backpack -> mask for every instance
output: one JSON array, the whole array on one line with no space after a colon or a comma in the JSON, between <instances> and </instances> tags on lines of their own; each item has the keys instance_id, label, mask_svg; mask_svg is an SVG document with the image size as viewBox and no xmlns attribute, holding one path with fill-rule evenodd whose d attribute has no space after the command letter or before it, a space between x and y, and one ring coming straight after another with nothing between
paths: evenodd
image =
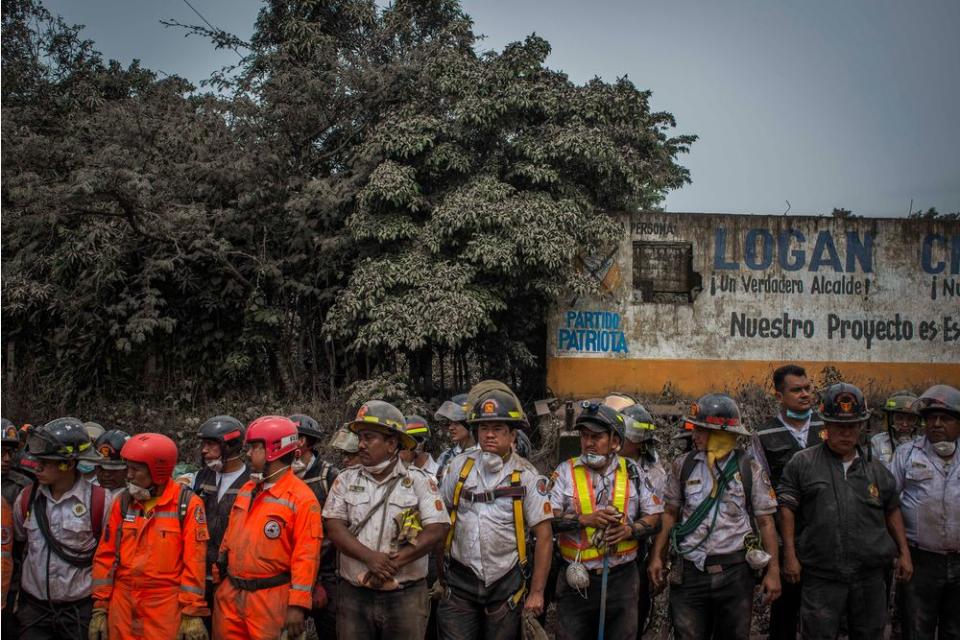
<instances>
[{"instance_id":1,"label":"backpack","mask_svg":"<svg viewBox=\"0 0 960 640\"><path fill-rule=\"evenodd\" d=\"M61 542L54 539L50 531L45 509L46 499L38 491L39 483L34 482L24 488L18 503L18 508L22 521L26 522L30 515L30 510L34 503L42 502L42 517L38 511L37 516L38 527L51 551L64 561L75 566L88 567L92 565L93 549L89 554L79 552L68 547ZM94 539L99 541L103 530L103 520L106 498L106 490L98 485L91 485L91 494L90 503L87 507L87 513L91 523L91 529ZM27 493L27 499L22 499L23 493Z\"/></svg>"}]
</instances>

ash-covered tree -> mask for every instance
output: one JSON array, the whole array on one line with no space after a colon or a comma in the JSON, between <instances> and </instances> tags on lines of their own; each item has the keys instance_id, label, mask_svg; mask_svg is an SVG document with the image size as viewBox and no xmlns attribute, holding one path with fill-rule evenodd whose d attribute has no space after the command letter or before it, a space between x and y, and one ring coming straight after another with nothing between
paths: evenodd
<instances>
[{"instance_id":1,"label":"ash-covered tree","mask_svg":"<svg viewBox=\"0 0 960 640\"><path fill-rule=\"evenodd\" d=\"M189 28L241 53L242 61L211 78L216 94L202 94L182 80L104 61L76 28L63 24L31 0L3 0L3 333L5 362L25 385L67 397L169 395L174 399L227 391L331 395L356 380L402 373L424 399L468 384L481 375L496 375L533 393L542 387L545 312L559 298L589 291L590 283L573 267L575 254L608 243L620 234L609 212L651 207L689 178L676 159L695 138L671 135L673 118L650 110L649 95L625 79L577 84L545 65L550 45L534 35L499 52L480 53L470 20L455 0L398 0L382 10L371 0L272 0L261 10L251 42L201 28Z\"/></svg>"}]
</instances>

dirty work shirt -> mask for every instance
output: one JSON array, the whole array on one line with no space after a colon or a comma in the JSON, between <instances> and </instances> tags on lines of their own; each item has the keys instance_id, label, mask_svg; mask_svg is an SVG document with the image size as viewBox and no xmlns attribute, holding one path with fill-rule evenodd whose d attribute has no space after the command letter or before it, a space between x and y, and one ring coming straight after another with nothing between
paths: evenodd
<instances>
[{"instance_id":1,"label":"dirty work shirt","mask_svg":"<svg viewBox=\"0 0 960 640\"><path fill-rule=\"evenodd\" d=\"M468 453L479 450L478 446L474 445L464 450L458 443L442 452L438 458L436 463L437 467L436 475L439 481L443 479L443 475L446 471L447 467L454 458L464 453Z\"/></svg>"},{"instance_id":2,"label":"dirty work shirt","mask_svg":"<svg viewBox=\"0 0 960 640\"><path fill-rule=\"evenodd\" d=\"M50 550L36 520L36 515L30 508L26 522L22 516L21 501L28 501L31 488L27 487L20 493L14 511L14 526L16 539L27 541L27 554L22 564L21 577L21 587L30 595L40 600L59 601L73 601L90 597L92 585L92 567L80 568L67 563ZM95 548L98 541L94 538L88 509L91 503L92 484L84 478L78 478L77 482L57 500L53 498L48 486L42 485L38 486L38 494L46 497L46 511L51 533L54 539L74 549L85 552ZM102 528L106 528L113 499L108 491L105 496Z\"/></svg>"},{"instance_id":3,"label":"dirty work shirt","mask_svg":"<svg viewBox=\"0 0 960 640\"><path fill-rule=\"evenodd\" d=\"M359 542L370 549L385 553L391 553L391 543L398 532L394 517L407 509L419 509L422 526L449 523L449 517L439 493L435 479L419 468L406 466L398 459L393 469L383 480L378 481L359 464L341 471L333 485L323 510L323 518L343 520L350 527L361 521L386 492L393 478L400 477L388 499L380 505L356 536ZM400 568L394 577L402 584L427 577L429 556L423 556ZM355 586L359 586L358 577L369 569L365 563L341 553L339 557L339 575Z\"/></svg>"},{"instance_id":4,"label":"dirty work shirt","mask_svg":"<svg viewBox=\"0 0 960 640\"><path fill-rule=\"evenodd\" d=\"M885 514L900 505L893 476L878 461L869 461L861 455L852 461L845 474L840 457L829 449L825 442L797 453L785 467L777 493L780 504L796 513L796 545L798 558L806 573L829 579L851 581L864 570L889 566L896 553L896 546L886 529Z\"/></svg>"},{"instance_id":5,"label":"dirty work shirt","mask_svg":"<svg viewBox=\"0 0 960 640\"><path fill-rule=\"evenodd\" d=\"M628 487L627 502L625 506L626 524L631 524L644 516L663 512L663 500L651 490L652 484L639 482L640 472L633 460L627 459ZM574 495L575 482L569 459L559 464L552 475L552 486L550 492L550 500L552 509L561 513L578 513ZM579 457L574 459L574 467L585 467L587 476L592 483L598 509L612 504L613 498L615 475L619 466L620 456L614 455L605 469L597 471L585 465ZM608 563L610 568L635 561L637 550L620 555L610 555ZM603 557L581 561L589 569L597 569L603 567ZM578 529L570 534L562 533L558 536L573 535L579 538L583 530ZM638 485L641 491L635 490Z\"/></svg>"},{"instance_id":6,"label":"dirty work shirt","mask_svg":"<svg viewBox=\"0 0 960 640\"><path fill-rule=\"evenodd\" d=\"M553 517L547 489L547 480L526 460L513 452L498 473L489 473L483 465L482 452L477 450L454 458L443 481L441 493L448 508L452 508L454 492L461 471L468 458L474 460L474 464L463 485L451 549L451 558L471 569L486 587L507 574L519 561L514 525L513 497L501 497L485 502L474 500L475 495L485 500L484 492L511 486L511 475L516 470L521 471L520 481L524 491L522 500L524 521L527 529Z\"/></svg>"},{"instance_id":7,"label":"dirty work shirt","mask_svg":"<svg viewBox=\"0 0 960 640\"><path fill-rule=\"evenodd\" d=\"M909 542L922 550L943 554L960 552L960 454L955 452L951 459L945 459L936 454L925 436L897 449L891 468L900 497L901 509Z\"/></svg>"},{"instance_id":8,"label":"dirty work shirt","mask_svg":"<svg viewBox=\"0 0 960 640\"><path fill-rule=\"evenodd\" d=\"M703 572L707 556L735 553L744 549L744 538L752 532L743 484L738 471L727 486L719 502L706 516L699 526L680 543L682 556L695 564ZM687 520L702 502L710 496L714 486L714 477L708 469L705 452L697 451L685 454L676 458L670 468L665 495L666 504L678 508L683 501L681 522ZM756 459L751 458L750 467L752 474L752 510L755 517L775 514L777 507L776 497L767 475ZM684 486L679 486L684 462L689 455L693 455L696 462ZM722 468L730 458L726 458L716 463ZM744 455L743 451L734 451L734 455Z\"/></svg>"}]
</instances>

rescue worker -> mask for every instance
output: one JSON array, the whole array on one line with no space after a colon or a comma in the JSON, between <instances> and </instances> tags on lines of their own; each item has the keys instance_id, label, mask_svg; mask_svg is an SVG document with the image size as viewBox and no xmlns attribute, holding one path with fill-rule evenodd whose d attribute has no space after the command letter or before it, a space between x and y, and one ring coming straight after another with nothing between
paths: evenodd
<instances>
[{"instance_id":1,"label":"rescue worker","mask_svg":"<svg viewBox=\"0 0 960 640\"><path fill-rule=\"evenodd\" d=\"M960 454L956 453L960 432L960 390L946 385L935 385L924 392L914 405L926 423L925 435L897 448L891 468L901 500L901 506L913 568L913 578L901 587L903 636L908 640L956 639L960 637Z\"/></svg>"},{"instance_id":2,"label":"rescue worker","mask_svg":"<svg viewBox=\"0 0 960 640\"><path fill-rule=\"evenodd\" d=\"M437 460L438 471L437 478L441 480L447 466L453 458L476 447L476 444L471 433L465 424L467 407L467 394L459 394L444 402L435 413L434 417L440 424L446 428L453 445L442 452Z\"/></svg>"},{"instance_id":3,"label":"rescue worker","mask_svg":"<svg viewBox=\"0 0 960 640\"><path fill-rule=\"evenodd\" d=\"M403 464L398 455L401 448L412 448L416 441L406 433L403 414L389 403L373 400L362 405L348 428L359 436L359 465L344 469L335 481L323 513L330 537L339 551L339 571L337 623L339 637L352 639L383 638L388 634L400 638L423 638L428 617L427 592L428 554L447 532L449 520L434 479L421 469Z\"/></svg>"},{"instance_id":4,"label":"rescue worker","mask_svg":"<svg viewBox=\"0 0 960 640\"><path fill-rule=\"evenodd\" d=\"M335 432L330 444L330 448L340 453L340 468L346 468L360 464L359 457L359 439L357 435L346 428L340 428Z\"/></svg>"},{"instance_id":5,"label":"rescue worker","mask_svg":"<svg viewBox=\"0 0 960 640\"><path fill-rule=\"evenodd\" d=\"M784 467L796 453L822 441L823 422L815 410L815 395L812 384L803 368L794 364L787 364L776 369L773 374L773 385L779 405L779 411L761 426L753 437L750 452L764 465L774 487L779 483ZM781 581L781 596L771 604L770 621L770 640L795 640L799 619L801 584ZM782 574L784 555L781 548L779 556Z\"/></svg>"},{"instance_id":6,"label":"rescue worker","mask_svg":"<svg viewBox=\"0 0 960 640\"><path fill-rule=\"evenodd\" d=\"M425 418L415 415L405 416L406 433L413 437L416 442L415 448L411 450L401 450L400 457L405 464L415 466L436 477L439 467L438 463L434 460L430 452L425 449L430 437L430 429Z\"/></svg>"},{"instance_id":7,"label":"rescue worker","mask_svg":"<svg viewBox=\"0 0 960 640\"><path fill-rule=\"evenodd\" d=\"M111 498L105 490L82 478L76 469L78 460L96 461L98 457L81 422L77 418L65 417L53 420L41 427L30 429L26 443L27 452L37 459L36 481L19 494L13 509L15 537L26 542L27 553L22 563L17 618L20 637L26 639L86 639L92 610L91 589L91 569L94 551L108 515Z\"/></svg>"},{"instance_id":8,"label":"rescue worker","mask_svg":"<svg viewBox=\"0 0 960 640\"><path fill-rule=\"evenodd\" d=\"M319 638L336 638L337 569L336 564L337 551L329 537L325 536L322 542L320 562L317 583L314 588L313 607L312 615ZM341 454L340 463L344 468L359 464L357 458L359 447L357 435L342 427L335 432L328 446Z\"/></svg>"},{"instance_id":9,"label":"rescue worker","mask_svg":"<svg viewBox=\"0 0 960 640\"><path fill-rule=\"evenodd\" d=\"M912 570L894 478L880 462L867 460L858 443L870 413L862 393L856 386L838 382L821 393L821 413L826 425L826 440L796 454L785 467L778 490L781 513L785 581L796 582L802 577L800 618L803 639L835 639L840 630L841 619L846 616L846 629L851 640L881 637L887 616L887 603L884 575L899 550L897 580L909 580Z\"/></svg>"},{"instance_id":10,"label":"rescue worker","mask_svg":"<svg viewBox=\"0 0 960 640\"><path fill-rule=\"evenodd\" d=\"M292 639L303 634L305 614L312 609L312 593L316 578L323 534L320 507L314 494L291 470L298 444L297 425L288 418L280 416L263 416L248 425L245 438L251 478L242 486L234 504L220 550L218 570L222 581L215 594L213 637L219 640L277 638L284 632Z\"/></svg>"},{"instance_id":11,"label":"rescue worker","mask_svg":"<svg viewBox=\"0 0 960 640\"><path fill-rule=\"evenodd\" d=\"M491 390L479 396L468 414L467 421L480 448L452 459L440 491L451 514L451 528L446 537L444 581L446 591L438 607L439 638L447 640L498 639L520 638L521 610L540 616L544 608L544 593L552 559L552 510L547 489L547 479L513 449L518 431L527 423L515 395L499 390ZM531 579L528 557L528 530L533 530L536 539L534 571Z\"/></svg>"},{"instance_id":12,"label":"rescue worker","mask_svg":"<svg viewBox=\"0 0 960 640\"><path fill-rule=\"evenodd\" d=\"M4 418L2 422L2 468L2 496L9 504L13 504L21 490L30 484L33 480L27 473L17 468L17 460L21 445L17 428L8 420Z\"/></svg>"},{"instance_id":13,"label":"rescue worker","mask_svg":"<svg viewBox=\"0 0 960 640\"><path fill-rule=\"evenodd\" d=\"M9 508L14 504L19 493L33 482L36 460L28 457L25 451L21 451L20 431L8 420L3 418L2 433L2 481L2 499ZM16 621L13 605L16 601L19 590L21 560L23 554L22 543L18 543L13 536L12 514L9 510L4 513L10 516L12 524L8 530L11 534L10 544L11 548L11 574L8 581L3 584L6 591L5 601L11 605L3 609L0 615L0 626L2 633L8 637L17 637Z\"/></svg>"},{"instance_id":14,"label":"rescue worker","mask_svg":"<svg viewBox=\"0 0 960 640\"><path fill-rule=\"evenodd\" d=\"M625 418L625 436L621 455L635 462L640 473L638 481L648 485L647 489L658 499L665 494L666 472L660 462L655 446L656 442L654 434L656 428L652 416L642 405L635 403L624 407L621 411ZM641 541L637 556L639 580L638 611L638 640L642 637L648 621L653 602L653 594L650 588L646 567L648 557L650 537Z\"/></svg>"},{"instance_id":15,"label":"rescue worker","mask_svg":"<svg viewBox=\"0 0 960 640\"><path fill-rule=\"evenodd\" d=\"M637 483L640 473L635 463L618 454L625 439L623 416L607 406L584 401L573 426L580 431L581 455L561 462L553 473L548 484L558 547L565 565L559 573L556 588L558 620L558 638L574 640L596 636L602 623L610 638L635 638L638 632L637 600L639 580L636 558L640 541L656 530L663 508L662 504L645 483ZM602 584L606 572L608 584L605 621L600 619Z\"/></svg>"},{"instance_id":16,"label":"rescue worker","mask_svg":"<svg viewBox=\"0 0 960 640\"><path fill-rule=\"evenodd\" d=\"M309 416L301 414L295 414L288 417L298 426L298 443L297 454L293 466L294 471L314 492L322 508L331 487L338 473L338 469L330 463L320 458L317 448L324 434L316 420Z\"/></svg>"},{"instance_id":17,"label":"rescue worker","mask_svg":"<svg viewBox=\"0 0 960 640\"><path fill-rule=\"evenodd\" d=\"M127 465L127 489L113 502L108 524L94 556L93 579L94 610L89 630L89 640L121 639L126 640L206 640L208 636L202 618L211 615L204 597L206 550L209 538L202 500L187 487L171 479L178 454L177 445L169 437L155 433L141 433L127 440L119 453Z\"/></svg>"},{"instance_id":18,"label":"rescue worker","mask_svg":"<svg viewBox=\"0 0 960 640\"><path fill-rule=\"evenodd\" d=\"M312 417L301 414L295 414L288 417L298 426L298 442L297 457L294 462L293 468L297 476L304 481L314 493L322 510L332 485L339 471L334 465L320 458L317 449L323 434L319 424ZM321 544L319 568L313 591L312 609L310 613L320 638L336 638L336 551L332 543L328 538L324 538Z\"/></svg>"},{"instance_id":19,"label":"rescue worker","mask_svg":"<svg viewBox=\"0 0 960 640\"><path fill-rule=\"evenodd\" d=\"M216 415L201 423L196 435L200 441L203 466L195 475L192 488L204 505L206 524L210 539L206 547L205 582L205 600L209 609L213 609L215 591L217 587L214 568L233 507L241 489L249 480L250 472L243 459L243 449L245 430L244 425L237 419L228 415ZM212 631L212 617L203 619L208 632Z\"/></svg>"},{"instance_id":20,"label":"rescue worker","mask_svg":"<svg viewBox=\"0 0 960 640\"><path fill-rule=\"evenodd\" d=\"M869 458L881 461L889 470L896 449L901 445L911 442L917 435L920 419L919 414L912 408L918 397L912 392L904 390L895 393L886 400L883 407L885 430L871 436L869 447Z\"/></svg>"},{"instance_id":21,"label":"rescue worker","mask_svg":"<svg viewBox=\"0 0 960 640\"><path fill-rule=\"evenodd\" d=\"M754 571L763 570L762 588L767 602L773 601L781 594L775 521L776 499L767 475L758 462L738 446L737 436L750 436L741 421L739 408L733 399L723 394L707 394L692 405L685 422L693 425L694 450L678 457L670 467L665 498L666 505L661 532L657 536L647 569L651 582L656 588L664 587L666 570L664 560L668 545L674 556L670 570L670 610L676 638L686 640L710 638L745 640L749 639L755 581ZM765 551L759 560L754 559L759 541Z\"/></svg>"},{"instance_id":22,"label":"rescue worker","mask_svg":"<svg viewBox=\"0 0 960 640\"><path fill-rule=\"evenodd\" d=\"M126 487L127 473L127 466L121 454L124 445L130 439L130 435L122 430L112 429L104 433L95 440L94 445L101 458L97 463L96 478L97 484L109 492L115 497Z\"/></svg>"},{"instance_id":23,"label":"rescue worker","mask_svg":"<svg viewBox=\"0 0 960 640\"><path fill-rule=\"evenodd\" d=\"M83 477L94 484L98 484L97 479L97 467L93 462L84 460L78 462L77 467ZM91 443L95 443L98 438L105 433L105 429L98 423L88 421L83 424Z\"/></svg>"},{"instance_id":24,"label":"rescue worker","mask_svg":"<svg viewBox=\"0 0 960 640\"><path fill-rule=\"evenodd\" d=\"M0 608L5 614L14 570L13 549L13 539L14 541L12 507L4 498L0 498L0 565L2 569L0 573L0 582L2 582L2 600L0 600Z\"/></svg>"}]
</instances>

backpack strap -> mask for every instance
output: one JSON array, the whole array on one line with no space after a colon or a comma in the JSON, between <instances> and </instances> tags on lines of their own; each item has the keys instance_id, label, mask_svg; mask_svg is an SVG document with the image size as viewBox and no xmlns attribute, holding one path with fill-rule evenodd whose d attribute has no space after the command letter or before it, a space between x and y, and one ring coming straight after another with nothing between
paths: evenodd
<instances>
[{"instance_id":1,"label":"backpack strap","mask_svg":"<svg viewBox=\"0 0 960 640\"><path fill-rule=\"evenodd\" d=\"M91 522L91 528L94 538L100 540L103 529L103 520L106 497L106 490L102 487L98 485L93 485L91 493L91 503L88 511Z\"/></svg>"},{"instance_id":2,"label":"backpack strap","mask_svg":"<svg viewBox=\"0 0 960 640\"><path fill-rule=\"evenodd\" d=\"M684 504L685 502L685 487L696 465L695 451L689 451L685 458L681 469L680 478L680 503L677 517L682 518Z\"/></svg>"},{"instance_id":3,"label":"backpack strap","mask_svg":"<svg viewBox=\"0 0 960 640\"><path fill-rule=\"evenodd\" d=\"M527 591L527 580L529 576L527 551L526 532L522 501L525 493L518 490L523 488L521 484L521 470L514 470L511 474L511 486L514 490L512 499L513 505L514 527L518 553L518 564L523 580L520 588L508 601L508 606L512 610L519 606Z\"/></svg>"},{"instance_id":4,"label":"backpack strap","mask_svg":"<svg viewBox=\"0 0 960 640\"><path fill-rule=\"evenodd\" d=\"M180 485L180 488L178 496L178 516L181 532L182 534L183 525L189 506L192 497L195 495L191 488L185 485Z\"/></svg>"},{"instance_id":5,"label":"backpack strap","mask_svg":"<svg viewBox=\"0 0 960 640\"><path fill-rule=\"evenodd\" d=\"M460 502L464 484L472 469L475 462L472 457L467 457L460 471L456 485L454 490L452 507L449 514L450 520L450 527L447 534L444 546L445 555L449 556L457 517L457 513Z\"/></svg>"},{"instance_id":6,"label":"backpack strap","mask_svg":"<svg viewBox=\"0 0 960 640\"><path fill-rule=\"evenodd\" d=\"M38 487L38 483L32 482L24 488L20 495L20 496L17 506L20 512L22 522L25 524L29 517L30 509L35 500ZM24 494L27 497L24 499Z\"/></svg>"}]
</instances>

